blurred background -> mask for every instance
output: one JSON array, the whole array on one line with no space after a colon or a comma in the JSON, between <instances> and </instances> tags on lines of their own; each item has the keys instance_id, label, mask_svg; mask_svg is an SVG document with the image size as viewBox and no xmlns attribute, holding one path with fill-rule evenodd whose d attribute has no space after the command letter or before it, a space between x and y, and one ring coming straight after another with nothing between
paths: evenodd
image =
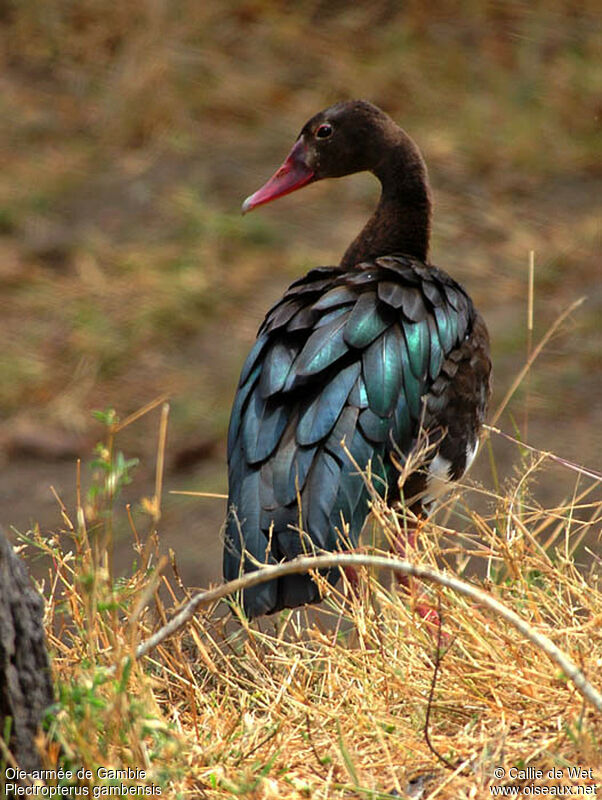
<instances>
[{"instance_id":1,"label":"blurred background","mask_svg":"<svg viewBox=\"0 0 602 800\"><path fill-rule=\"evenodd\" d=\"M225 492L225 440L229 411L241 364L265 312L292 280L314 265L335 263L377 202L378 185L369 174L316 185L242 218L239 204L278 167L307 118L334 101L363 96L385 109L416 139L428 163L435 201L431 260L466 285L485 317L492 335L496 407L525 361L527 349L526 303L529 250L535 251L535 343L572 300L588 298L549 343L499 423L534 446L599 470L602 447L602 277L600 246L602 68L599 10L593 0L391 2L160 0L5 0L1 5L0 323L3 343L0 353L0 525L58 531L64 524L51 485L72 514L76 497L76 458L82 457L82 484L88 485L94 444L107 434L90 412L114 406L121 419L166 392L171 400L162 514L158 529L163 549L174 549L185 581L199 586L219 576L224 501L168 494L172 490ZM118 435L117 448L141 461L122 500L131 498L141 532L153 525L137 503L154 492L159 409L137 420ZM517 448L493 438L494 471L484 449L470 477L488 489L513 485L522 456ZM559 504L584 484L574 472L548 466L538 471L529 489L534 503ZM116 547L124 564L132 560L131 535L124 515Z\"/></svg>"}]
</instances>

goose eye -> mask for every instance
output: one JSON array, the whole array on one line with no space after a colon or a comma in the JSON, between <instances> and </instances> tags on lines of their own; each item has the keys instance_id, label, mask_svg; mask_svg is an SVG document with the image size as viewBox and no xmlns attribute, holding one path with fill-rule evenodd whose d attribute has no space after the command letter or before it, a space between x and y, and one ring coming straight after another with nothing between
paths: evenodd
<instances>
[{"instance_id":1,"label":"goose eye","mask_svg":"<svg viewBox=\"0 0 602 800\"><path fill-rule=\"evenodd\" d=\"M330 137L333 133L333 129L331 125L326 123L319 126L315 134L317 138L325 139Z\"/></svg>"}]
</instances>

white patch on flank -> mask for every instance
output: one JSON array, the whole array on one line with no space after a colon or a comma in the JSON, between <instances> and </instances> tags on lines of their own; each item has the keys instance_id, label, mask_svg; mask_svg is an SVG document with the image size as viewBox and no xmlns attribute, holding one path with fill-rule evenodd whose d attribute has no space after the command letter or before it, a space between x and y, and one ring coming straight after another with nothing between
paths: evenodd
<instances>
[{"instance_id":1,"label":"white patch on flank","mask_svg":"<svg viewBox=\"0 0 602 800\"><path fill-rule=\"evenodd\" d=\"M450 488L450 478L451 462L447 459L443 458L439 453L432 460L428 468L427 485L427 491L422 502L428 504L432 503L436 500Z\"/></svg>"},{"instance_id":2,"label":"white patch on flank","mask_svg":"<svg viewBox=\"0 0 602 800\"><path fill-rule=\"evenodd\" d=\"M451 488L452 482L450 475L452 466L451 462L437 453L430 463L428 470L426 491L422 501L425 507L432 506ZM463 475L467 472L475 458L478 450L479 444L478 439L474 444L468 443L466 447L466 465ZM429 512L433 508L427 508Z\"/></svg>"},{"instance_id":3,"label":"white patch on flank","mask_svg":"<svg viewBox=\"0 0 602 800\"><path fill-rule=\"evenodd\" d=\"M451 462L447 459L443 458L438 452L429 464L429 478L432 477L430 476L444 480L449 480L451 467Z\"/></svg>"},{"instance_id":4,"label":"white patch on flank","mask_svg":"<svg viewBox=\"0 0 602 800\"><path fill-rule=\"evenodd\" d=\"M466 464L464 474L466 473L472 464L477 454L479 446L478 438L472 447L469 442L467 445L466 452Z\"/></svg>"}]
</instances>

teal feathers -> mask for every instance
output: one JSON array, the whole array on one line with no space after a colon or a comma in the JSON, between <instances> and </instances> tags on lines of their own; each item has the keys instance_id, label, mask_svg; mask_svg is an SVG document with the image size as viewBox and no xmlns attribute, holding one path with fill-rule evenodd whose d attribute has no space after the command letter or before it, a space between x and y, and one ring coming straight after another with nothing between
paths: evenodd
<instances>
[{"instance_id":1,"label":"teal feathers","mask_svg":"<svg viewBox=\"0 0 602 800\"><path fill-rule=\"evenodd\" d=\"M234 578L242 568L252 570L254 561L273 563L315 548L332 550L355 545L368 510L368 494L360 471L370 465L379 491L387 492L387 484L396 481L390 455L392 449L406 457L414 446L423 412L423 399L437 380L450 353L458 347L472 326L475 312L464 290L444 273L405 256L392 256L361 264L352 270L323 266L293 284L278 304L268 313L242 371L230 423L228 447L230 496L224 560L225 578ZM307 576L298 576L290 582L273 582L245 596L245 606L251 615L317 600L317 585ZM326 577L335 583L336 571ZM299 532L300 519L306 536ZM345 529L350 540L342 541Z\"/></svg>"}]
</instances>

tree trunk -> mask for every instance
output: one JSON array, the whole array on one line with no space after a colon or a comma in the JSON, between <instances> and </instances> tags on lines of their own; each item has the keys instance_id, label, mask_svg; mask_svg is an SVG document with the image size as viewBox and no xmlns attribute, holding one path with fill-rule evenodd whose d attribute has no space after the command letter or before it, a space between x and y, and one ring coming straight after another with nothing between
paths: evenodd
<instances>
[{"instance_id":1,"label":"tree trunk","mask_svg":"<svg viewBox=\"0 0 602 800\"><path fill-rule=\"evenodd\" d=\"M50 670L42 622L43 618L43 599L32 585L23 563L14 552L10 543L0 529L0 738L10 729L10 738L6 744L20 768L29 771L41 768L40 759L35 740L44 710L54 701Z\"/></svg>"}]
</instances>

